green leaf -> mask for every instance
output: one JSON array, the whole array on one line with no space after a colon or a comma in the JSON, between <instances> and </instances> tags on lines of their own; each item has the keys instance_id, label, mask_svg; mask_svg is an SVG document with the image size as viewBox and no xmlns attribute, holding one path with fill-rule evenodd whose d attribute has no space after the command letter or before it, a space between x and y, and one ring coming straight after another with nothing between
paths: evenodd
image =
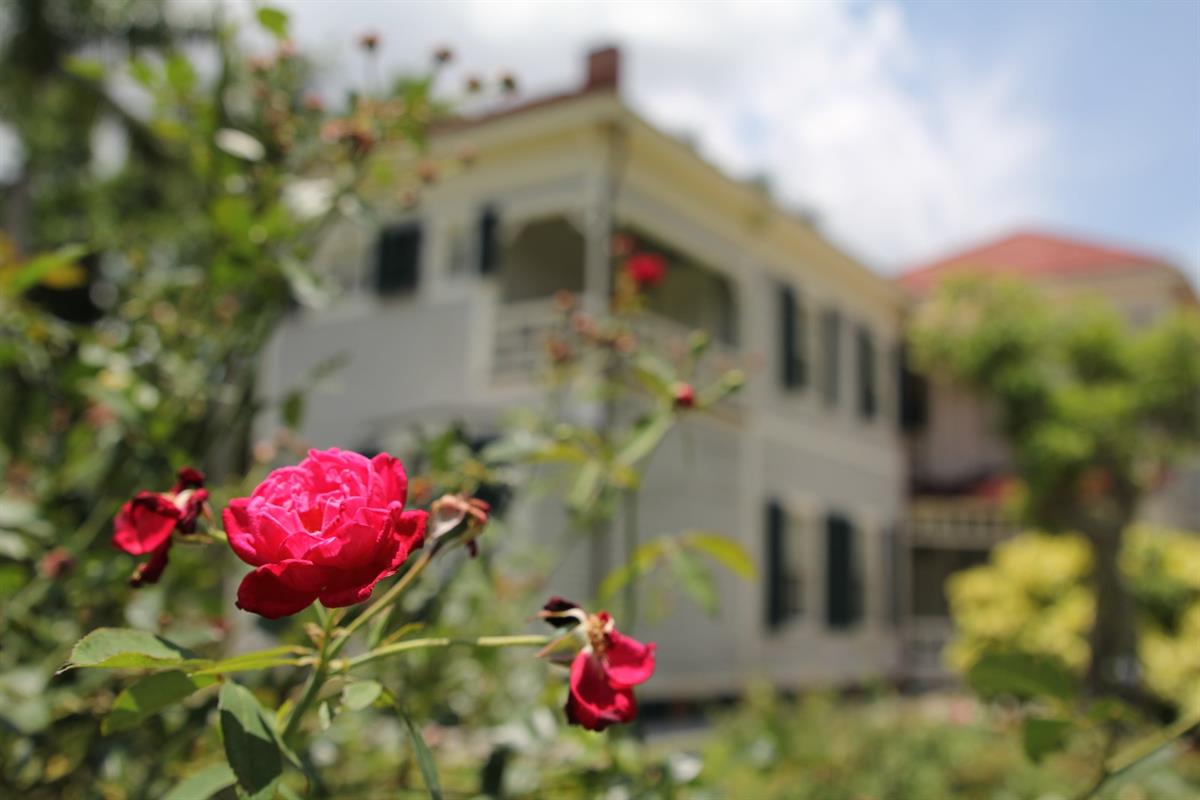
<instances>
[{"instance_id":1,"label":"green leaf","mask_svg":"<svg viewBox=\"0 0 1200 800\"><path fill-rule=\"evenodd\" d=\"M101 731L105 735L134 728L148 717L189 696L193 693L215 682L215 677L191 677L177 670L152 674L141 679L124 690L116 699L110 712L102 722Z\"/></svg>"},{"instance_id":2,"label":"green leaf","mask_svg":"<svg viewBox=\"0 0 1200 800\"><path fill-rule=\"evenodd\" d=\"M207 664L208 662L194 659L189 651L152 633L142 630L118 628L100 628L88 634L75 645L68 662L60 671L72 668L140 668L173 667L190 664Z\"/></svg>"},{"instance_id":3,"label":"green leaf","mask_svg":"<svg viewBox=\"0 0 1200 800\"><path fill-rule=\"evenodd\" d=\"M1053 658L1018 652L995 652L984 654L968 671L966 677L968 684L977 692L983 696L1011 695L1023 699L1047 697L1068 700L1075 694L1077 686L1076 678L1062 662Z\"/></svg>"},{"instance_id":4,"label":"green leaf","mask_svg":"<svg viewBox=\"0 0 1200 800\"><path fill-rule=\"evenodd\" d=\"M63 66L66 71L76 77L86 80L96 82L100 81L104 78L105 72L104 64L94 59L72 56L67 58Z\"/></svg>"},{"instance_id":5,"label":"green leaf","mask_svg":"<svg viewBox=\"0 0 1200 800\"><path fill-rule=\"evenodd\" d=\"M382 685L372 680L363 680L348 684L343 688L341 701L344 708L353 711L357 711L367 708L379 698L383 690Z\"/></svg>"},{"instance_id":6,"label":"green leaf","mask_svg":"<svg viewBox=\"0 0 1200 800\"><path fill-rule=\"evenodd\" d=\"M679 539L682 546L702 552L733 573L746 580L753 580L757 573L753 560L750 555L742 545L732 538L713 532L695 531L682 534Z\"/></svg>"},{"instance_id":7,"label":"green leaf","mask_svg":"<svg viewBox=\"0 0 1200 800\"><path fill-rule=\"evenodd\" d=\"M162 800L205 800L236 783L236 777L228 765L221 763L209 766L189 775L163 796Z\"/></svg>"},{"instance_id":8,"label":"green leaf","mask_svg":"<svg viewBox=\"0 0 1200 800\"><path fill-rule=\"evenodd\" d=\"M1023 720L1021 734L1022 742L1025 753L1034 763L1038 763L1047 755L1062 749L1065 745L1072 724L1070 720L1030 716Z\"/></svg>"},{"instance_id":9,"label":"green leaf","mask_svg":"<svg viewBox=\"0 0 1200 800\"><path fill-rule=\"evenodd\" d=\"M655 568L666 555L668 538L656 538L644 543L637 548L629 561L613 570L602 580L597 593L597 604L604 604L617 595L626 584L647 574Z\"/></svg>"},{"instance_id":10,"label":"green leaf","mask_svg":"<svg viewBox=\"0 0 1200 800\"><path fill-rule=\"evenodd\" d=\"M674 414L664 412L649 418L635 429L628 440L618 453L615 461L618 465L629 466L635 465L652 452L670 430L674 422Z\"/></svg>"},{"instance_id":11,"label":"green leaf","mask_svg":"<svg viewBox=\"0 0 1200 800\"><path fill-rule=\"evenodd\" d=\"M305 406L305 395L301 390L297 389L288 393L281 404L281 416L285 426L293 430L298 430L303 419Z\"/></svg>"},{"instance_id":12,"label":"green leaf","mask_svg":"<svg viewBox=\"0 0 1200 800\"><path fill-rule=\"evenodd\" d=\"M56 273L62 275L73 267L82 275L82 280L86 281L86 274L74 264L88 251L83 245L73 244L61 247L51 252L39 255L20 265L13 271L6 274L0 273L0 277L3 281L2 287L6 293L14 296L42 282ZM76 284L83 282L76 279ZM57 282L65 282L61 279Z\"/></svg>"},{"instance_id":13,"label":"green leaf","mask_svg":"<svg viewBox=\"0 0 1200 800\"><path fill-rule=\"evenodd\" d=\"M260 25L279 39L285 39L288 34L288 28L289 18L287 13L272 7L262 7L257 10L256 16Z\"/></svg>"},{"instance_id":14,"label":"green leaf","mask_svg":"<svg viewBox=\"0 0 1200 800\"><path fill-rule=\"evenodd\" d=\"M188 59L181 54L174 54L166 60L166 77L169 84L178 94L185 95L191 91L196 82L196 72Z\"/></svg>"},{"instance_id":15,"label":"green leaf","mask_svg":"<svg viewBox=\"0 0 1200 800\"><path fill-rule=\"evenodd\" d=\"M596 459L585 464L578 472L568 492L567 502L570 508L576 511L583 511L590 507L595 501L600 491L603 474L602 463Z\"/></svg>"},{"instance_id":16,"label":"green leaf","mask_svg":"<svg viewBox=\"0 0 1200 800\"><path fill-rule=\"evenodd\" d=\"M283 760L273 725L251 692L239 684L228 682L222 686L219 699L220 727L227 760L237 778L238 785L252 797L271 797L282 774Z\"/></svg>"},{"instance_id":17,"label":"green leaf","mask_svg":"<svg viewBox=\"0 0 1200 800\"><path fill-rule=\"evenodd\" d=\"M431 753L423 738L411 720L403 710L397 706L397 711L405 725L413 745L415 755L427 789L432 800L442 800L443 797L434 761Z\"/></svg>"},{"instance_id":18,"label":"green leaf","mask_svg":"<svg viewBox=\"0 0 1200 800\"><path fill-rule=\"evenodd\" d=\"M134 60L129 63L129 71L132 78L139 84L148 89L152 89L156 81L156 75L154 69L148 62L140 60Z\"/></svg>"},{"instance_id":19,"label":"green leaf","mask_svg":"<svg viewBox=\"0 0 1200 800\"><path fill-rule=\"evenodd\" d=\"M192 671L191 674L198 676L228 674L240 672L261 670L278 666L296 665L300 662L297 656L311 651L295 646L282 646L243 654L214 662L204 664L202 668Z\"/></svg>"},{"instance_id":20,"label":"green leaf","mask_svg":"<svg viewBox=\"0 0 1200 800\"><path fill-rule=\"evenodd\" d=\"M685 593L703 610L710 616L716 616L719 610L719 603L715 581L710 571L689 551L673 546L669 551L669 563L672 571Z\"/></svg>"}]
</instances>

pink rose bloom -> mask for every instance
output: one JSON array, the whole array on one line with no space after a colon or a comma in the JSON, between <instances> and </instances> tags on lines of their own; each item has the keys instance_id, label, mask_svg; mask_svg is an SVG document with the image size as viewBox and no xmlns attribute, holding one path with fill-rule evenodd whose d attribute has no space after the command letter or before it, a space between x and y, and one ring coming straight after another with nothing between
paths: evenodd
<instances>
[{"instance_id":1,"label":"pink rose bloom","mask_svg":"<svg viewBox=\"0 0 1200 800\"><path fill-rule=\"evenodd\" d=\"M328 608L349 606L367 600L377 582L393 574L425 539L427 515L424 511L404 510L408 481L401 461L383 452L370 460L357 453L336 449L313 451L296 466L280 468L270 473L249 497L232 500L222 515L232 550L255 569L244 578L238 590L237 607L273 619L298 613L317 599Z\"/></svg>"}]
</instances>

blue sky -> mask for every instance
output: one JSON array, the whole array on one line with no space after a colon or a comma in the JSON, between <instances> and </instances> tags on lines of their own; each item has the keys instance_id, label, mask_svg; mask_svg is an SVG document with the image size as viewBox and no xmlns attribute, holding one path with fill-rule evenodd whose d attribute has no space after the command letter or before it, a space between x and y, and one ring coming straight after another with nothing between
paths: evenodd
<instances>
[{"instance_id":1,"label":"blue sky","mask_svg":"<svg viewBox=\"0 0 1200 800\"><path fill-rule=\"evenodd\" d=\"M1200 2L1189 0L1146 2L1086 1L965 3L913 0L900 4L915 41L978 65L1019 57L1025 68L1024 94L1054 124L1053 203L1044 221L1049 226L1137 245L1174 257L1200 285Z\"/></svg>"},{"instance_id":2,"label":"blue sky","mask_svg":"<svg viewBox=\"0 0 1200 800\"><path fill-rule=\"evenodd\" d=\"M1161 253L1185 268L1200 285L1200 0L1134 2L1071 0L960 2L953 0L711 0L707 2L471 0L275 0L294 14L294 34L302 46L328 61L331 87L359 73L353 41L366 28L382 33L384 67L411 68L426 63L432 47L448 43L458 55L446 78L452 85L470 71L491 74L509 68L519 76L525 97L578 83L587 47L616 42L623 51L623 94L639 112L667 131L688 138L703 155L736 176L767 175L779 202L815 213L823 231L885 274L1021 228L1047 229Z\"/></svg>"}]
</instances>

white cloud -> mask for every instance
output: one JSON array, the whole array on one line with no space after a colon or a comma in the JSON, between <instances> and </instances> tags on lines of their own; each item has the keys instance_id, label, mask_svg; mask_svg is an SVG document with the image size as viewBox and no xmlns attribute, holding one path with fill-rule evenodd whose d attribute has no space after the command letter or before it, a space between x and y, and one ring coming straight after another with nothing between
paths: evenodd
<instances>
[{"instance_id":1,"label":"white cloud","mask_svg":"<svg viewBox=\"0 0 1200 800\"><path fill-rule=\"evenodd\" d=\"M599 43L616 42L624 48L624 91L637 110L670 132L688 134L715 163L737 174L767 173L783 202L813 210L831 236L878 267L887 270L1048 214L1050 124L1034 109L1023 107L1017 90L1023 76L1008 64L977 75L945 67L945 55L919 47L906 27L901 9L892 4L728 2L689 4L662 2L375 2L290 0L295 38L336 69L329 82L340 83L359 69L353 43L360 32L373 28L383 34L383 57L388 68L424 63L432 47L449 43L459 55L455 75L513 69L527 95L567 87L581 79L583 51Z\"/></svg>"}]
</instances>

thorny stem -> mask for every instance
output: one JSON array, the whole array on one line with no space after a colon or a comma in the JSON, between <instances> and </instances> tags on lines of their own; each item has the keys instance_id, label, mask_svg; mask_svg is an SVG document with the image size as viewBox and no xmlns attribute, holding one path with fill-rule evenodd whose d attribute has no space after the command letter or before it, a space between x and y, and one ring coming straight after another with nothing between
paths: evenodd
<instances>
[{"instance_id":1,"label":"thorny stem","mask_svg":"<svg viewBox=\"0 0 1200 800\"><path fill-rule=\"evenodd\" d=\"M459 645L473 647L543 646L551 642L551 637L543 635L512 635L510 636L484 636L471 639L457 639L446 637L431 637L404 641L384 646L334 665L338 671L346 671L394 654L410 650Z\"/></svg>"},{"instance_id":2,"label":"thorny stem","mask_svg":"<svg viewBox=\"0 0 1200 800\"><path fill-rule=\"evenodd\" d=\"M336 615L326 612L318 607L317 613L322 622L323 635L316 664L300 698L290 713L281 737L286 744L293 737L304 715L318 695L327 675L329 662L333 654L330 645L330 635Z\"/></svg>"}]
</instances>

